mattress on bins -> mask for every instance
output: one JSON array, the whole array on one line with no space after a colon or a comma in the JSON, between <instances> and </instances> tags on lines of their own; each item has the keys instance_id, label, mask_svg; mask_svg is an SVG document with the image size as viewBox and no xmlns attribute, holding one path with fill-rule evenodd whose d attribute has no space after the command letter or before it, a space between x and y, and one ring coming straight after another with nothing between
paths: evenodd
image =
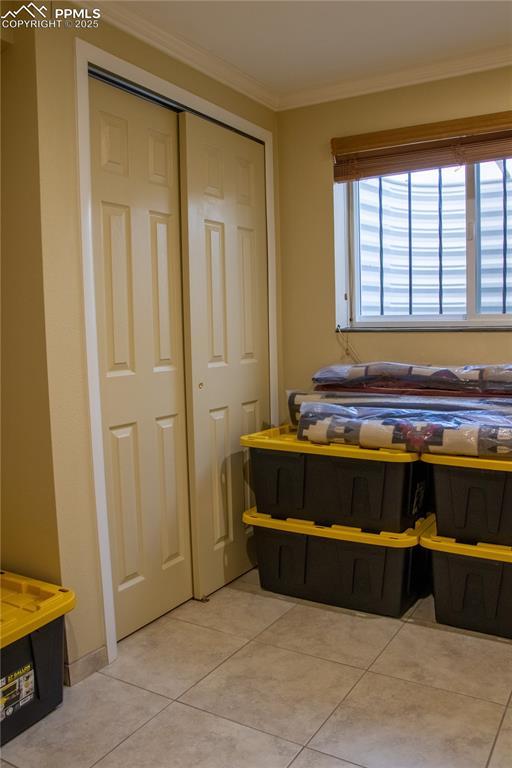
<instances>
[{"instance_id":1,"label":"mattress on bins","mask_svg":"<svg viewBox=\"0 0 512 768\"><path fill-rule=\"evenodd\" d=\"M512 464L511 460L488 459L451 456L439 456L425 455L423 459L425 463L429 463L433 468L437 524L437 533L441 536L449 537L464 543L474 543L479 542L512 546Z\"/></svg>"},{"instance_id":2,"label":"mattress on bins","mask_svg":"<svg viewBox=\"0 0 512 768\"><path fill-rule=\"evenodd\" d=\"M417 454L337 445L320 446L298 440L289 427L280 427L241 437L242 445L250 448L253 484L258 511L279 519L294 518L308 520L324 525L338 524L358 527L375 532L383 531L400 532L408 529L424 514L428 505L429 478L430 468L420 462Z\"/></svg>"},{"instance_id":3,"label":"mattress on bins","mask_svg":"<svg viewBox=\"0 0 512 768\"><path fill-rule=\"evenodd\" d=\"M505 637L512 638L512 547L485 543L471 544L460 543L451 538L438 535L435 524L421 535L420 543L422 547L429 549L432 553L433 575L433 584L436 618L438 622L461 628Z\"/></svg>"},{"instance_id":4,"label":"mattress on bins","mask_svg":"<svg viewBox=\"0 0 512 768\"><path fill-rule=\"evenodd\" d=\"M244 513L244 522L254 527L261 587L271 591L347 608L396 617L401 616L417 599L430 592L429 554L418 546L419 537L430 521L420 520L414 528L402 533L370 533L347 526L319 526L312 522L296 519L276 520L253 509Z\"/></svg>"}]
</instances>

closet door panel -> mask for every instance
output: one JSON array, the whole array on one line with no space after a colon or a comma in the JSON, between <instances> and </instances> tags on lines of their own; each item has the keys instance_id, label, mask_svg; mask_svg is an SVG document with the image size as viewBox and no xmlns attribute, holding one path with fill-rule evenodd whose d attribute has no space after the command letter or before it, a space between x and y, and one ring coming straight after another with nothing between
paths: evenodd
<instances>
[{"instance_id":1,"label":"closet door panel","mask_svg":"<svg viewBox=\"0 0 512 768\"><path fill-rule=\"evenodd\" d=\"M242 523L242 513L252 497L248 483L247 458L239 444L241 434L260 429L269 422L269 373L267 264L264 164L264 147L259 143L197 116L182 114L180 118L183 230L185 281L188 291L186 316L191 344L187 354L189 377L189 453L191 465L191 493L195 597L203 597L232 580L251 567L249 532Z\"/></svg>"},{"instance_id":2,"label":"closet door panel","mask_svg":"<svg viewBox=\"0 0 512 768\"><path fill-rule=\"evenodd\" d=\"M110 539L118 638L122 638L191 597L192 593L191 555L190 547L183 344L178 157L178 118L174 112L92 79L90 83L91 109L92 215L96 303Z\"/></svg>"}]
</instances>

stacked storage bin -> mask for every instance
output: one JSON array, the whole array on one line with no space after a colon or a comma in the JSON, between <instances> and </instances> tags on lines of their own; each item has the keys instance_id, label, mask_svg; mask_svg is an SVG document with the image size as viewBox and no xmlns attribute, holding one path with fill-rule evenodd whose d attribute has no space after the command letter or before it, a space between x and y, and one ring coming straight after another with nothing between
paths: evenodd
<instances>
[{"instance_id":1,"label":"stacked storage bin","mask_svg":"<svg viewBox=\"0 0 512 768\"><path fill-rule=\"evenodd\" d=\"M437 456L426 454L422 460L433 466L437 523L421 536L421 545L432 551L433 583L436 617L439 622L454 626L512 638L512 461L506 460L449 456Z\"/></svg>"},{"instance_id":2,"label":"stacked storage bin","mask_svg":"<svg viewBox=\"0 0 512 768\"><path fill-rule=\"evenodd\" d=\"M0 697L1 744L3 745L56 708L63 700L64 615L75 606L75 594L70 590L62 587L0 570L1 599L0 604L0 654L1 664Z\"/></svg>"},{"instance_id":3,"label":"stacked storage bin","mask_svg":"<svg viewBox=\"0 0 512 768\"><path fill-rule=\"evenodd\" d=\"M401 616L429 587L428 554L418 546L419 538L429 523L423 519L427 505L428 468L416 454L341 445L319 445L297 440L296 435L285 426L242 437L241 444L250 449L256 509L246 511L244 521L254 527L261 584L265 589L316 601L391 616Z\"/></svg>"}]
</instances>

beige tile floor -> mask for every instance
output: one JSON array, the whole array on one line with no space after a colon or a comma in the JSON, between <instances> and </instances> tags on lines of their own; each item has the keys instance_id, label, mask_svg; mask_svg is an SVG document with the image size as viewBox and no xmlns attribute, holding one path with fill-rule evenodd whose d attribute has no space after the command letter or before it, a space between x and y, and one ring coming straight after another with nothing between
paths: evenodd
<instances>
[{"instance_id":1,"label":"beige tile floor","mask_svg":"<svg viewBox=\"0 0 512 768\"><path fill-rule=\"evenodd\" d=\"M401 620L378 617L273 595L260 589L256 570L251 572L211 597L208 603L189 602L120 643L118 661L66 691L64 706L4 747L0 768L265 768L512 768L512 642L436 625L431 598L421 601Z\"/></svg>"}]
</instances>

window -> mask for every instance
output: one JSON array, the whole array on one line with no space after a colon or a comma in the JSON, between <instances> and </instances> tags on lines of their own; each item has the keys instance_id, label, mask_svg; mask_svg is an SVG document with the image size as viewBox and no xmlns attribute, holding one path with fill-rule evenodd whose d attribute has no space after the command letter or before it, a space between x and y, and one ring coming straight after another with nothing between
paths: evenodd
<instances>
[{"instance_id":1,"label":"window","mask_svg":"<svg viewBox=\"0 0 512 768\"><path fill-rule=\"evenodd\" d=\"M430 167L434 158L425 156L424 145L419 163L418 144L405 157L385 151L383 166L397 172L373 175L346 165L338 172L342 182L335 185L338 324L344 327L488 327L512 325L512 146L510 142L499 150L508 149L506 156L479 162L448 164L450 157L444 144L442 162L438 167ZM372 151L372 167L380 163Z\"/></svg>"}]
</instances>

